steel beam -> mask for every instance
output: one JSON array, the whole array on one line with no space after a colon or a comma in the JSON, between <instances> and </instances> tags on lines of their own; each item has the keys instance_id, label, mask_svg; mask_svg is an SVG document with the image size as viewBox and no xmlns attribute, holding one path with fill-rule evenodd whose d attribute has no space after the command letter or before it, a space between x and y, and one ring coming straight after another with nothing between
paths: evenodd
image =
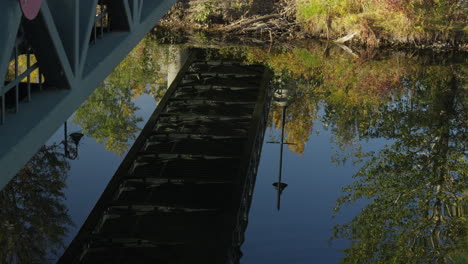
<instances>
[{"instance_id":1,"label":"steel beam","mask_svg":"<svg viewBox=\"0 0 468 264\"><path fill-rule=\"evenodd\" d=\"M158 20L169 10L176 0L129 0L111 1L119 4L112 16L119 21L127 21L128 29L117 26L119 30L106 33L94 43L90 43L92 30L95 23L97 0L44 0L40 15L36 20L29 22L21 21L21 12L17 0L1 0L0 6L2 10L0 34L0 74L6 75L19 28L23 28L26 43L31 46L38 60L39 67L45 76L44 91L40 93L32 93L30 102L23 102L18 113L6 113L6 122L0 126L0 188L2 188L35 153L40 147L84 101L153 27ZM0 96L3 95L3 83L0 83ZM142 8L145 14L141 16Z\"/></svg>"}]
</instances>

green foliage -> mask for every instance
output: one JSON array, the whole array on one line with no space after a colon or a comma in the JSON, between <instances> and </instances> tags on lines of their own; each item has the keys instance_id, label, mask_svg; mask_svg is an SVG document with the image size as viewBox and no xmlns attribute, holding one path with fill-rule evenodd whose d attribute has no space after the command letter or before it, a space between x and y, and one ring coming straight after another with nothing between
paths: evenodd
<instances>
[{"instance_id":1,"label":"green foliage","mask_svg":"<svg viewBox=\"0 0 468 264\"><path fill-rule=\"evenodd\" d=\"M27 69L27 56L25 55L19 55L18 58L18 75L20 75L24 73ZM13 59L9 64L7 73L5 77L6 80L14 80L15 78L15 63ZM37 69L30 73L30 79L31 83L38 83L39 81L39 72ZM30 55L30 64L31 66L37 63L37 59L34 55ZM25 82L27 81L27 77L26 77L20 82ZM44 76L42 75L43 80L44 80Z\"/></svg>"},{"instance_id":2,"label":"green foliage","mask_svg":"<svg viewBox=\"0 0 468 264\"><path fill-rule=\"evenodd\" d=\"M320 0L298 0L297 14L299 18L306 19L311 18L317 16L331 16L348 14L357 13L361 11L363 7L365 1L359 0L326 0L328 1Z\"/></svg>"},{"instance_id":3,"label":"green foliage","mask_svg":"<svg viewBox=\"0 0 468 264\"><path fill-rule=\"evenodd\" d=\"M204 23L208 22L208 20L213 13L215 12L217 5L216 6L216 1L212 0L207 0L209 1L203 1L197 8L196 12L194 13L194 17L195 21L199 22Z\"/></svg>"},{"instance_id":4,"label":"green foliage","mask_svg":"<svg viewBox=\"0 0 468 264\"><path fill-rule=\"evenodd\" d=\"M105 144L107 150L112 151L119 155L121 155L128 151L130 141L136 137L136 133L139 129L137 124L143 120L134 114L138 109L132 101L132 92L127 85L115 84L110 81L98 88L76 112L73 118L73 122L81 126L84 133L97 140L97 142Z\"/></svg>"},{"instance_id":5,"label":"green foliage","mask_svg":"<svg viewBox=\"0 0 468 264\"><path fill-rule=\"evenodd\" d=\"M299 64L307 69L312 69L320 65L321 63L320 59L318 57L314 56L306 50L304 49L298 49L294 51L296 60L295 62Z\"/></svg>"},{"instance_id":6,"label":"green foliage","mask_svg":"<svg viewBox=\"0 0 468 264\"><path fill-rule=\"evenodd\" d=\"M99 143L105 144L107 150L112 151L119 155L124 154L130 147L129 143L137 136L136 134L139 130L138 123L143 120L134 114L138 109L133 99L138 97L145 93L150 94L158 100L162 97L167 86L163 76L160 72L160 64L166 62L161 60L165 58L166 51L157 45L157 43L153 37L147 36L127 57L76 112L73 118L73 122L81 126L84 133L93 138Z\"/></svg>"},{"instance_id":7,"label":"green foliage","mask_svg":"<svg viewBox=\"0 0 468 264\"><path fill-rule=\"evenodd\" d=\"M297 14L299 18L304 19L310 19L314 17L319 16L327 15L327 14L329 10L329 5L327 5L320 1L299 1Z\"/></svg>"},{"instance_id":8,"label":"green foliage","mask_svg":"<svg viewBox=\"0 0 468 264\"><path fill-rule=\"evenodd\" d=\"M463 78L458 78L460 69L443 67L431 67L418 72L405 80L406 92L379 107L382 117L364 130L359 131L364 138L387 138L395 142L377 152L360 153L358 157L366 161L364 165L355 175L356 181L343 189L344 195L338 201L336 210L347 204L363 199L369 200L369 204L349 223L335 226L335 238L345 238L352 241L351 247L345 250L346 255L342 263L443 263L462 257L468 253L463 241L468 233L468 225L464 211L467 205L467 198L465 194L467 190L468 165L465 156L467 128L466 123L467 117L466 100L467 96Z\"/></svg>"},{"instance_id":9,"label":"green foliage","mask_svg":"<svg viewBox=\"0 0 468 264\"><path fill-rule=\"evenodd\" d=\"M342 189L345 194L339 199L336 209L362 199L368 200L369 204L351 222L336 226L334 238L344 238L352 241L351 245L345 252L343 263L444 263L448 261L462 261L468 252L463 241L467 234L467 220L465 215L468 168L465 156L468 114L467 110L466 67L458 65L426 66L424 60L399 55L378 57L371 51L362 51L358 60L338 49L320 46L311 46L289 50L262 51L257 48L245 50L245 57L251 62L263 62L270 66L281 80L293 79L294 86L288 86L294 93L302 95L289 106L286 127L287 141L297 143L289 148L301 155L309 138L319 105L326 111L321 120L333 133L336 144L343 149L354 147L350 153L344 152L347 156L334 158L343 162L351 157L358 164L366 162L355 176L357 182ZM393 143L376 152L364 152L355 141L382 137ZM281 108L273 107L272 120L277 129L281 124Z\"/></svg>"},{"instance_id":10,"label":"green foliage","mask_svg":"<svg viewBox=\"0 0 468 264\"><path fill-rule=\"evenodd\" d=\"M397 56L388 58L384 60L370 60L365 57L373 56L372 51L368 54L363 52L361 59L357 60L337 47L332 48L311 43L307 45L290 49L279 49L268 52L260 48L248 48L244 50L244 56L249 63L263 63L269 66L281 80L292 79L294 93L303 96L297 99L298 103L290 105L290 113L295 112L286 128L286 132L297 145L288 147L301 154L308 137L299 135L308 135L316 112L316 108L320 100L326 100L325 111L326 122L336 124L340 129L331 128L335 133L337 141L344 145L352 143L356 130L356 123L363 127L369 122L368 117L379 119L379 113L375 112L380 104L401 90L402 84L401 80L405 74L411 74L413 70L411 65L415 62L410 59L402 60ZM281 110L272 114L277 117L275 124L280 126Z\"/></svg>"},{"instance_id":11,"label":"green foliage","mask_svg":"<svg viewBox=\"0 0 468 264\"><path fill-rule=\"evenodd\" d=\"M320 121L331 130L336 144L344 150L351 151L333 157L338 164L351 159L362 166L354 176L356 182L343 188L343 196L338 199L336 211L357 201L367 201L367 205L352 221L335 226L333 239L345 239L351 242L341 263L465 263L468 252L466 245L468 234L468 222L466 216L468 185L468 167L466 154L468 130L468 108L467 69L466 64L445 64L436 60L428 62L424 57L412 56L396 53L390 56L378 55L371 50L360 51L358 59L338 48L316 45L307 46L268 50L257 48L234 49L231 54L241 54L249 62L269 65L276 77L273 85L288 89L294 95L287 110L286 141L297 143L287 147L299 154L303 152L320 108L324 110ZM357 142L380 138L387 139L390 144L374 152L364 152ZM281 127L282 108L273 106L271 122L277 128Z\"/></svg>"},{"instance_id":12,"label":"green foliage","mask_svg":"<svg viewBox=\"0 0 468 264\"><path fill-rule=\"evenodd\" d=\"M65 198L63 191L69 168L69 164L57 144L50 146L43 146L38 152L0 193L0 263L46 263L50 253L56 253L64 247L63 241L72 223L65 206L63 202Z\"/></svg>"},{"instance_id":13,"label":"green foliage","mask_svg":"<svg viewBox=\"0 0 468 264\"><path fill-rule=\"evenodd\" d=\"M440 0L418 1L403 0L399 1L393 0L346 0L342 1L308 0L299 0L297 4L297 19L303 22L305 30L316 35L329 35L334 38L353 32L361 32L359 37L362 42L372 45L378 45L381 40L400 42L419 41L423 42L446 41L466 41L464 30L467 22L467 11L468 7L464 0Z\"/></svg>"},{"instance_id":14,"label":"green foliage","mask_svg":"<svg viewBox=\"0 0 468 264\"><path fill-rule=\"evenodd\" d=\"M231 22L242 17L252 7L253 1L249 0L233 0L229 1L219 0L202 0L200 1L193 1L189 4L189 8L187 11L189 17L191 21L200 24L204 26L212 24L213 22L218 23L224 23Z\"/></svg>"}]
</instances>

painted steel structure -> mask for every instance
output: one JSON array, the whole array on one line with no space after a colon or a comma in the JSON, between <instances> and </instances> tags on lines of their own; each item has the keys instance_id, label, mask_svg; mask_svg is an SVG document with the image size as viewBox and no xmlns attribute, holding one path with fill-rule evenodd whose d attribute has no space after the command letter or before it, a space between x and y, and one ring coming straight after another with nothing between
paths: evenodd
<instances>
[{"instance_id":1,"label":"painted steel structure","mask_svg":"<svg viewBox=\"0 0 468 264\"><path fill-rule=\"evenodd\" d=\"M43 0L39 15L33 20L24 19L18 0L1 0L0 5L0 75L5 76L0 88L0 188L4 186L41 146L94 90L99 84L119 63L167 11L174 4L176 0Z\"/></svg>"}]
</instances>

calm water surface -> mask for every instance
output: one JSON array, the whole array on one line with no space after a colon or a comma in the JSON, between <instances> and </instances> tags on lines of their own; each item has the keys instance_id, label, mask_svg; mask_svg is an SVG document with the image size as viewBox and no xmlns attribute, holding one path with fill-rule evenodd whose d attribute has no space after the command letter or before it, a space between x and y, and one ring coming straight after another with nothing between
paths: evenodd
<instances>
[{"instance_id":1,"label":"calm water surface","mask_svg":"<svg viewBox=\"0 0 468 264\"><path fill-rule=\"evenodd\" d=\"M283 104L273 100L263 146L245 240L242 246L242 263L468 263L466 208L468 98L466 54L456 54L391 51L345 50L340 47L314 43L298 43L271 47L240 46L215 49L208 52L268 66L274 73L271 87L283 95ZM171 62L189 50L190 45L166 47L146 38L67 122L69 132L82 132L84 136L77 145L71 143L67 154L63 147L64 134L63 127L56 132L38 153L3 191L0 197L0 263L18 263L55 262L75 236L164 93L172 70ZM278 202L278 189L272 184L278 182L280 162L282 162L282 183L286 183ZM285 144L281 161L280 144L283 126Z\"/></svg>"}]
</instances>

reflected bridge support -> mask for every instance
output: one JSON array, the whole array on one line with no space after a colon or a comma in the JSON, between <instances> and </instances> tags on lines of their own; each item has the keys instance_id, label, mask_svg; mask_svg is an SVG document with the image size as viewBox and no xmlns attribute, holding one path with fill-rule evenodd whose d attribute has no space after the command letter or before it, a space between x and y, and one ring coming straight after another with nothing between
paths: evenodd
<instances>
[{"instance_id":1,"label":"reflected bridge support","mask_svg":"<svg viewBox=\"0 0 468 264\"><path fill-rule=\"evenodd\" d=\"M192 55L179 73L102 195L79 232L58 263L62 264L85 263L163 263L238 264L242 255L240 249L244 238L268 115L270 92L269 87L270 71L261 65L245 65L238 61L206 59L204 53Z\"/></svg>"}]
</instances>

